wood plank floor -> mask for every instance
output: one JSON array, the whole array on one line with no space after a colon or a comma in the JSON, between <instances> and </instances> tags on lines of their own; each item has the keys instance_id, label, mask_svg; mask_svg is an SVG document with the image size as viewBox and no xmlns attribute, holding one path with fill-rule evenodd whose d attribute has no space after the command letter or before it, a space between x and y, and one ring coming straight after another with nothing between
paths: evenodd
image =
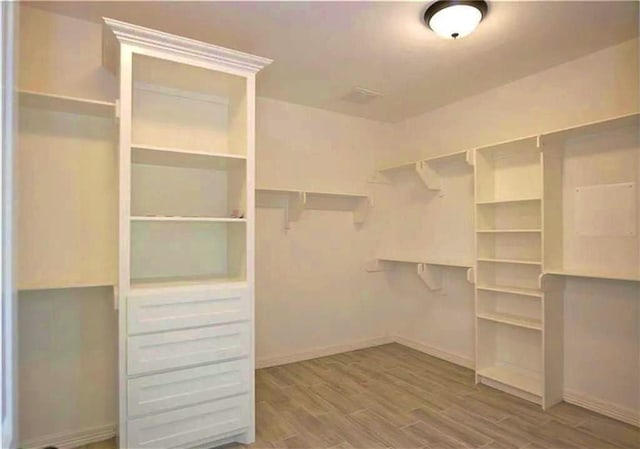
<instances>
[{"instance_id":1,"label":"wood plank floor","mask_svg":"<svg viewBox=\"0 0 640 449\"><path fill-rule=\"evenodd\" d=\"M421 448L432 449L482 448L489 449L577 449L640 449L640 429L569 404L563 403L546 412L536 405L484 386L475 386L473 371L449 363L397 344L382 346L256 371L257 441L250 448L318 449L322 448L351 449ZM112 440L109 445L90 445L85 449L108 449L115 446Z\"/></svg>"}]
</instances>

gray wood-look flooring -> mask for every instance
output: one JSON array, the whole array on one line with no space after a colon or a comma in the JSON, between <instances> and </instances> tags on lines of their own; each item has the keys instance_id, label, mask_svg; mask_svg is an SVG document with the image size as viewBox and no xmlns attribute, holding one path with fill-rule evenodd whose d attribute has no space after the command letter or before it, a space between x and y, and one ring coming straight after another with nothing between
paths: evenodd
<instances>
[{"instance_id":1,"label":"gray wood-look flooring","mask_svg":"<svg viewBox=\"0 0 640 449\"><path fill-rule=\"evenodd\" d=\"M482 448L487 449L577 449L640 449L640 429L563 402L546 412L536 405L482 385L474 385L474 372L397 344L380 346L256 371L256 403L257 441L250 448L318 449L322 448L351 449L421 448L434 449ZM90 445L85 449L108 449L116 445L111 441L98 446Z\"/></svg>"}]
</instances>

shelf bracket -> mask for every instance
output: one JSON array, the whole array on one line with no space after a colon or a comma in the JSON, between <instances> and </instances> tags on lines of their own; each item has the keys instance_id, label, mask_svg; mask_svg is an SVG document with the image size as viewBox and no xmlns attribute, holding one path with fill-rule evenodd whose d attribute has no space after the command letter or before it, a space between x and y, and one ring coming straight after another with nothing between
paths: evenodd
<instances>
[{"instance_id":1,"label":"shelf bracket","mask_svg":"<svg viewBox=\"0 0 640 449\"><path fill-rule=\"evenodd\" d=\"M429 165L427 161L417 161L415 168L417 173L422 181L429 190L441 190L441 185L440 178L435 170L431 167Z\"/></svg>"},{"instance_id":2,"label":"shelf bracket","mask_svg":"<svg viewBox=\"0 0 640 449\"><path fill-rule=\"evenodd\" d=\"M475 149L471 149L473 150L467 150L465 154L465 162L470 166L475 166L476 160L476 153Z\"/></svg>"},{"instance_id":3,"label":"shelf bracket","mask_svg":"<svg viewBox=\"0 0 640 449\"><path fill-rule=\"evenodd\" d=\"M365 268L367 272L384 272L391 271L392 267L390 263L385 261L382 261L378 259L374 259L369 261L368 261Z\"/></svg>"},{"instance_id":4,"label":"shelf bracket","mask_svg":"<svg viewBox=\"0 0 640 449\"><path fill-rule=\"evenodd\" d=\"M476 283L475 278L475 272L474 267L469 267L466 271L466 278L467 282L471 284L475 284Z\"/></svg>"},{"instance_id":5,"label":"shelf bracket","mask_svg":"<svg viewBox=\"0 0 640 449\"><path fill-rule=\"evenodd\" d=\"M442 268L435 266L422 263L418 263L417 266L417 274L427 286L431 290L441 290L442 286Z\"/></svg>"},{"instance_id":6,"label":"shelf bracket","mask_svg":"<svg viewBox=\"0 0 640 449\"><path fill-rule=\"evenodd\" d=\"M285 209L285 229L288 230L290 229L290 222L299 220L299 219L305 207L306 203L306 192L291 192L288 196Z\"/></svg>"},{"instance_id":7,"label":"shelf bracket","mask_svg":"<svg viewBox=\"0 0 640 449\"><path fill-rule=\"evenodd\" d=\"M373 200L369 197L364 198L357 199L357 204L353 211L354 224L358 225L362 225L366 219L370 212L373 206Z\"/></svg>"}]
</instances>

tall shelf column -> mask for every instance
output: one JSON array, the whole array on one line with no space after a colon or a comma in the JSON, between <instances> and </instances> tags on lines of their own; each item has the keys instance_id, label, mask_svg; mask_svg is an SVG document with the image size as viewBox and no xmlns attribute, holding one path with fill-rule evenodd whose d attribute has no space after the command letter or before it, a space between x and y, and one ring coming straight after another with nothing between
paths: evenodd
<instances>
[{"instance_id":1,"label":"tall shelf column","mask_svg":"<svg viewBox=\"0 0 640 449\"><path fill-rule=\"evenodd\" d=\"M254 302L255 76L270 60L105 18L103 64L119 76L120 96L117 106L119 117L119 235L117 292L119 313L119 447L214 447L229 442L251 443L255 438L254 383Z\"/></svg>"}]
</instances>

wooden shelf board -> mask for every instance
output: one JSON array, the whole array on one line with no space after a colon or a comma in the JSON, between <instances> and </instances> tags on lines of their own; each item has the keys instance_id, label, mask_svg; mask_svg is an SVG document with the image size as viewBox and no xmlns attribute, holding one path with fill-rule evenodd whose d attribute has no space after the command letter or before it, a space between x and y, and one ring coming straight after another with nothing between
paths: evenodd
<instances>
[{"instance_id":1,"label":"wooden shelf board","mask_svg":"<svg viewBox=\"0 0 640 449\"><path fill-rule=\"evenodd\" d=\"M19 91L19 106L24 107L48 110L60 112L111 118L115 118L115 103L111 102L59 95L30 91Z\"/></svg>"},{"instance_id":2,"label":"wooden shelf board","mask_svg":"<svg viewBox=\"0 0 640 449\"><path fill-rule=\"evenodd\" d=\"M459 159L463 162L466 162L466 156L467 152L465 149L464 151L460 151L418 160L419 161L415 161L407 162L380 167L375 171L381 172L385 172L406 169L415 167L418 162L437 163L445 162L454 160Z\"/></svg>"},{"instance_id":3,"label":"wooden shelf board","mask_svg":"<svg viewBox=\"0 0 640 449\"><path fill-rule=\"evenodd\" d=\"M464 268L471 268L474 264L454 261L432 260L425 258L387 256L376 257L378 260L388 262L404 263L421 264L442 266L446 266Z\"/></svg>"},{"instance_id":4,"label":"wooden shelf board","mask_svg":"<svg viewBox=\"0 0 640 449\"><path fill-rule=\"evenodd\" d=\"M533 319L510 314L487 312L482 312L477 314L477 318L485 320L520 327L535 330L542 330L542 325L541 320Z\"/></svg>"},{"instance_id":5,"label":"wooden shelf board","mask_svg":"<svg viewBox=\"0 0 640 449\"><path fill-rule=\"evenodd\" d=\"M485 258L477 258L478 262L496 263L509 264L531 265L535 265L539 266L543 264L539 261L520 260L514 259L505 259Z\"/></svg>"},{"instance_id":6,"label":"wooden shelf board","mask_svg":"<svg viewBox=\"0 0 640 449\"><path fill-rule=\"evenodd\" d=\"M541 197L527 197L523 198L500 199L492 200L488 200L476 201L476 205L483 205L502 204L509 203L528 202L541 201Z\"/></svg>"},{"instance_id":7,"label":"wooden shelf board","mask_svg":"<svg viewBox=\"0 0 640 449\"><path fill-rule=\"evenodd\" d=\"M524 296L528 296L541 298L543 294L541 291L534 289L521 288L513 287L493 286L487 285L478 285L476 288L479 290L511 294Z\"/></svg>"},{"instance_id":8,"label":"wooden shelf board","mask_svg":"<svg viewBox=\"0 0 640 449\"><path fill-rule=\"evenodd\" d=\"M608 273L597 271L585 271L577 270L560 269L556 270L545 270L543 274L571 277L575 277L590 278L612 280L627 281L640 282L640 273Z\"/></svg>"},{"instance_id":9,"label":"wooden shelf board","mask_svg":"<svg viewBox=\"0 0 640 449\"><path fill-rule=\"evenodd\" d=\"M475 231L478 233L540 233L543 231L540 229L479 229Z\"/></svg>"},{"instance_id":10,"label":"wooden shelf board","mask_svg":"<svg viewBox=\"0 0 640 449\"><path fill-rule=\"evenodd\" d=\"M490 367L484 368L477 371L477 374L481 376L521 390L540 397L542 393L542 382L540 377L525 371L500 365L496 365Z\"/></svg>"},{"instance_id":11,"label":"wooden shelf board","mask_svg":"<svg viewBox=\"0 0 640 449\"><path fill-rule=\"evenodd\" d=\"M258 192L273 193L281 193L285 194L292 193L304 193L309 196L322 196L326 197L347 198L367 198L369 195L362 193L340 192L314 191L308 190L285 189L281 188L261 187L257 187L256 190Z\"/></svg>"},{"instance_id":12,"label":"wooden shelf board","mask_svg":"<svg viewBox=\"0 0 640 449\"><path fill-rule=\"evenodd\" d=\"M243 218L217 217L195 217L173 216L130 216L131 221L140 222L200 222L223 223L246 223L247 219Z\"/></svg>"},{"instance_id":13,"label":"wooden shelf board","mask_svg":"<svg viewBox=\"0 0 640 449\"><path fill-rule=\"evenodd\" d=\"M640 112L628 114L604 120L592 122L572 127L541 134L541 144L544 145L580 136L604 132L631 126L640 126Z\"/></svg>"},{"instance_id":14,"label":"wooden shelf board","mask_svg":"<svg viewBox=\"0 0 640 449\"><path fill-rule=\"evenodd\" d=\"M246 163L246 156L224 153L212 153L200 151L193 151L184 149L163 147L137 144L131 144L131 150L132 163L140 164L168 166L174 167L204 169L224 170L228 168L239 166Z\"/></svg>"},{"instance_id":15,"label":"wooden shelf board","mask_svg":"<svg viewBox=\"0 0 640 449\"><path fill-rule=\"evenodd\" d=\"M246 284L246 280L241 278L225 278L209 276L186 276L182 277L157 278L135 279L131 279L130 285L132 290L152 290L166 288L179 288L197 286L229 284Z\"/></svg>"}]
</instances>

